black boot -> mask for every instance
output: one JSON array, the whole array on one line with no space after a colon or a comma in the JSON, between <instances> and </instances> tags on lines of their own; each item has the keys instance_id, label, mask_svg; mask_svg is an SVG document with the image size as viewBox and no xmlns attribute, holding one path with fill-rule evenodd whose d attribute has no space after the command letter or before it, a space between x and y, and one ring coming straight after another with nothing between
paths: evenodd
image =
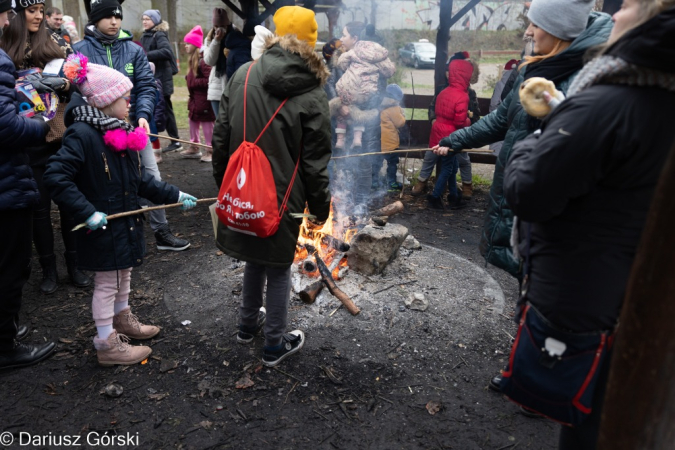
<instances>
[{"instance_id":1,"label":"black boot","mask_svg":"<svg viewBox=\"0 0 675 450\"><path fill-rule=\"evenodd\" d=\"M91 285L92 281L87 275L77 268L77 252L69 251L64 253L65 261L66 259L67 270L71 280L72 284L78 287L87 287Z\"/></svg>"},{"instance_id":2,"label":"black boot","mask_svg":"<svg viewBox=\"0 0 675 450\"><path fill-rule=\"evenodd\" d=\"M43 272L42 277L42 281L40 285L40 289L43 294L52 294L57 290L58 284L57 285L58 279L56 267L56 258L54 254L44 257L40 257L40 263Z\"/></svg>"},{"instance_id":3,"label":"black boot","mask_svg":"<svg viewBox=\"0 0 675 450\"><path fill-rule=\"evenodd\" d=\"M49 342L45 344L36 344L38 345L25 344L16 342L12 350L5 352L0 352L0 370L6 369L17 368L31 365L39 362L49 357L53 353L56 348L56 344L53 342Z\"/></svg>"},{"instance_id":4,"label":"black boot","mask_svg":"<svg viewBox=\"0 0 675 450\"><path fill-rule=\"evenodd\" d=\"M164 223L155 233L157 245L158 250L181 251L187 249L190 245L189 241L177 237L173 235L169 227L168 223Z\"/></svg>"}]
</instances>

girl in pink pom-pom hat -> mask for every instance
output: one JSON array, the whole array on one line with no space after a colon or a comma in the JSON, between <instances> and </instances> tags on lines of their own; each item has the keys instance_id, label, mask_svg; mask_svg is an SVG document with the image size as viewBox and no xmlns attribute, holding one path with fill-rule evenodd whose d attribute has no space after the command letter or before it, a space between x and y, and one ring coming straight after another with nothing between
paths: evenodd
<instances>
[{"instance_id":1,"label":"girl in pink pom-pom hat","mask_svg":"<svg viewBox=\"0 0 675 450\"><path fill-rule=\"evenodd\" d=\"M78 53L70 56L64 65L64 73L71 82L78 85L80 93L74 93L66 110L64 121L68 128L64 135L61 148L48 161L44 181L59 207L71 213L77 223L87 224L85 228L75 231L78 243L79 268L94 272L95 283L92 304L93 317L98 335L93 339L99 364L106 366L135 364L147 358L152 351L149 346L129 346L128 339L150 340L160 332L159 327L142 324L129 308L131 269L140 265L145 252L143 217L138 214L107 221L108 215L140 209L139 198L145 198L157 204L183 203L183 210L196 206L196 198L180 191L176 187L156 179L144 170L139 152L146 147L148 137L143 128L135 128L125 120L129 111L132 82L120 72L102 65L89 64L86 57Z\"/></svg>"}]
</instances>

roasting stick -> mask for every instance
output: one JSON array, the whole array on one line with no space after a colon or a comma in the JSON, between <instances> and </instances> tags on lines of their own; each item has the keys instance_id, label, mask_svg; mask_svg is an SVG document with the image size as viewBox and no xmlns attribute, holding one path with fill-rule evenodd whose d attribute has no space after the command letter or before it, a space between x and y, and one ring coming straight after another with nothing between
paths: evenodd
<instances>
[{"instance_id":1,"label":"roasting stick","mask_svg":"<svg viewBox=\"0 0 675 450\"><path fill-rule=\"evenodd\" d=\"M332 160L357 157L376 155L382 155L386 153L407 153L421 151L430 151L433 149L427 148L414 148L412 149L408 149L396 150L385 152L376 152L364 153L349 155L334 157L331 158ZM469 149L460 151L463 153L495 153L491 150Z\"/></svg>"},{"instance_id":2,"label":"roasting stick","mask_svg":"<svg viewBox=\"0 0 675 450\"><path fill-rule=\"evenodd\" d=\"M206 148L212 148L212 146L207 145L190 141L174 138L167 136L149 133L147 133L148 136L160 138L192 145L198 146Z\"/></svg>"},{"instance_id":3,"label":"roasting stick","mask_svg":"<svg viewBox=\"0 0 675 450\"><path fill-rule=\"evenodd\" d=\"M148 136L156 137L160 138L188 144L202 147L207 148L212 148L212 146L207 145L179 139L173 138L167 136L148 133ZM333 160L338 159L358 157L377 155L383 155L383 152L371 152L369 153L365 153L342 156L334 157L330 158ZM420 151L430 151L430 148L415 148L411 149L394 150L385 153L406 153ZM495 153L491 150L467 149L469 150L463 150L460 152L483 153Z\"/></svg>"},{"instance_id":4,"label":"roasting stick","mask_svg":"<svg viewBox=\"0 0 675 450\"><path fill-rule=\"evenodd\" d=\"M109 215L106 218L108 221L113 219L130 216L150 211L176 207L183 206L183 202L170 204L154 206L126 212ZM213 202L217 200L217 198L208 198L206 199L201 199L197 200L197 203ZM71 231L75 231L81 228L86 227L86 223L81 223L73 228Z\"/></svg>"}]
</instances>

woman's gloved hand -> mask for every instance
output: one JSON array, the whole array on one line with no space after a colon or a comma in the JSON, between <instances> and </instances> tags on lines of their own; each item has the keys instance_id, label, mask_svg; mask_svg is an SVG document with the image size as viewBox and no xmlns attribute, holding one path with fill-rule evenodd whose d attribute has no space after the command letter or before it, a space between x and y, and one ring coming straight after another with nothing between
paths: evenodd
<instances>
[{"instance_id":1,"label":"woman's gloved hand","mask_svg":"<svg viewBox=\"0 0 675 450\"><path fill-rule=\"evenodd\" d=\"M42 84L47 86L55 91L62 92L68 90L70 86L68 80L58 77L43 77L41 81Z\"/></svg>"},{"instance_id":2,"label":"woman's gloved hand","mask_svg":"<svg viewBox=\"0 0 675 450\"><path fill-rule=\"evenodd\" d=\"M107 225L107 214L97 211L88 218L85 222L87 227L92 230L95 230Z\"/></svg>"},{"instance_id":3,"label":"woman's gloved hand","mask_svg":"<svg viewBox=\"0 0 675 450\"><path fill-rule=\"evenodd\" d=\"M179 197L178 202L183 203L182 210L188 210L194 208L197 204L197 198L189 194L188 194L181 191L179 193Z\"/></svg>"}]
</instances>

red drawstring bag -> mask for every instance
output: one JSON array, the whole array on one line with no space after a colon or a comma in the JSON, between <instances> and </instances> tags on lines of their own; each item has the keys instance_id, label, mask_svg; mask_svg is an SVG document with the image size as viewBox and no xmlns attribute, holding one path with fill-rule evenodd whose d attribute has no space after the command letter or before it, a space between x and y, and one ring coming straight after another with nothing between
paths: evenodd
<instances>
[{"instance_id":1,"label":"red drawstring bag","mask_svg":"<svg viewBox=\"0 0 675 450\"><path fill-rule=\"evenodd\" d=\"M278 207L276 188L270 163L265 154L257 143L288 99L283 101L254 142L247 142L246 137L246 103L248 79L254 62L249 68L246 77L244 92L244 140L239 146L230 159L221 186L216 205L216 212L220 221L231 230L242 233L262 238L274 235L277 231L288 201L293 184L298 170L299 158L282 204Z\"/></svg>"}]
</instances>

